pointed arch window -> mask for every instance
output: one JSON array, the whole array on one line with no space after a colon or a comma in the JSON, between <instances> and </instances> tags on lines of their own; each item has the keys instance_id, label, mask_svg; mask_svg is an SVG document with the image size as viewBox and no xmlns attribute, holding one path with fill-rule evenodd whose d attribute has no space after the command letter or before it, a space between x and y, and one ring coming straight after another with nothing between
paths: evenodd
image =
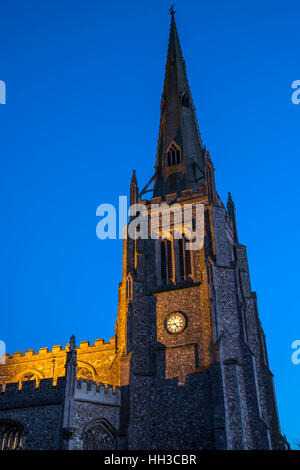
<instances>
[{"instance_id":1,"label":"pointed arch window","mask_svg":"<svg viewBox=\"0 0 300 470\"><path fill-rule=\"evenodd\" d=\"M167 251L168 269L168 276L169 280L171 280L173 276L173 268L172 251L172 242L169 240L168 239L166 243L167 247Z\"/></svg>"},{"instance_id":2,"label":"pointed arch window","mask_svg":"<svg viewBox=\"0 0 300 470\"><path fill-rule=\"evenodd\" d=\"M0 420L0 450L22 450L23 446L23 442L24 428L20 423L14 421L6 420Z\"/></svg>"},{"instance_id":3,"label":"pointed arch window","mask_svg":"<svg viewBox=\"0 0 300 470\"><path fill-rule=\"evenodd\" d=\"M161 279L162 283L168 283L173 280L173 245L171 240L163 240L161 243Z\"/></svg>"},{"instance_id":4,"label":"pointed arch window","mask_svg":"<svg viewBox=\"0 0 300 470\"><path fill-rule=\"evenodd\" d=\"M165 243L163 240L161 243L161 279L163 283L166 283L167 278L166 271L167 264L166 261L166 252Z\"/></svg>"},{"instance_id":5,"label":"pointed arch window","mask_svg":"<svg viewBox=\"0 0 300 470\"><path fill-rule=\"evenodd\" d=\"M116 450L116 431L114 427L107 420L103 419L96 419L89 424L84 430L82 438L83 442L83 450Z\"/></svg>"},{"instance_id":6,"label":"pointed arch window","mask_svg":"<svg viewBox=\"0 0 300 470\"><path fill-rule=\"evenodd\" d=\"M27 370L18 375L14 378L14 382L18 382L20 390L22 387L23 382L31 381L35 381L36 382L36 386L38 389L40 381L40 380L44 378L44 376L40 371L32 370Z\"/></svg>"},{"instance_id":7,"label":"pointed arch window","mask_svg":"<svg viewBox=\"0 0 300 470\"><path fill-rule=\"evenodd\" d=\"M187 107L189 107L189 97L187 93L188 92L184 92L181 97L181 100L182 106Z\"/></svg>"},{"instance_id":8,"label":"pointed arch window","mask_svg":"<svg viewBox=\"0 0 300 470\"><path fill-rule=\"evenodd\" d=\"M179 147L173 142L170 146L167 152L166 157L166 163L168 167L180 164L181 162L181 152Z\"/></svg>"},{"instance_id":9,"label":"pointed arch window","mask_svg":"<svg viewBox=\"0 0 300 470\"><path fill-rule=\"evenodd\" d=\"M180 278L183 280L188 279L192 272L191 265L191 254L190 250L187 249L187 242L185 237L183 233L182 238L178 240L179 260L179 268Z\"/></svg>"}]
</instances>

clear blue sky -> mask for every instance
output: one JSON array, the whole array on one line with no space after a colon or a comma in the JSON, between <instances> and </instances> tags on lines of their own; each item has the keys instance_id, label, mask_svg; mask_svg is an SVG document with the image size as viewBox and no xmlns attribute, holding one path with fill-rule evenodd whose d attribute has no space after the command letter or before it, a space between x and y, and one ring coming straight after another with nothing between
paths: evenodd
<instances>
[{"instance_id":1,"label":"clear blue sky","mask_svg":"<svg viewBox=\"0 0 300 470\"><path fill-rule=\"evenodd\" d=\"M0 236L1 264L0 280L1 338L10 352L67 343L71 333L75 334L78 341L113 337L117 306L117 290L121 275L122 241L101 241L96 238L96 207L103 202L116 203L119 195L127 195L132 169L136 169L140 187L153 175L158 134L160 103L168 42L170 0L111 1L89 0L2 0L0 10L0 79L7 83L7 105L0 105L0 143L1 159L0 182L1 226ZM177 0L176 18L202 137L214 161L218 191L225 202L229 190L236 203L240 242L247 244L252 286L258 296L260 317L266 333L271 369L274 373L282 429L290 441L300 438L299 384L300 367L291 363L291 342L300 338L298 295L299 289L299 152L300 106L291 103L291 83L300 78L299 1L185 0Z\"/></svg>"}]
</instances>

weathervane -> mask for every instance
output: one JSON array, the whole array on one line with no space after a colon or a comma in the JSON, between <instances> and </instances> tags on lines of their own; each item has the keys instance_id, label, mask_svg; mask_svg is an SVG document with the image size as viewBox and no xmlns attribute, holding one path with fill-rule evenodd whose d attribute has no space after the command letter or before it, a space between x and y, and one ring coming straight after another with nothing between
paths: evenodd
<instances>
[{"instance_id":1,"label":"weathervane","mask_svg":"<svg viewBox=\"0 0 300 470\"><path fill-rule=\"evenodd\" d=\"M176 13L174 9L174 6L176 5L172 4L169 10L170 15L173 16L174 16L175 12Z\"/></svg>"}]
</instances>

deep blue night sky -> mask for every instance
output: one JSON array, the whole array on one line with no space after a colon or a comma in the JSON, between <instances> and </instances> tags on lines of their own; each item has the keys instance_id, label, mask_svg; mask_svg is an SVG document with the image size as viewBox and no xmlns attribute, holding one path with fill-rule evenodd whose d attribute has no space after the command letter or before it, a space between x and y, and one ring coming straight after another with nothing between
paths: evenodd
<instances>
[{"instance_id":1,"label":"deep blue night sky","mask_svg":"<svg viewBox=\"0 0 300 470\"><path fill-rule=\"evenodd\" d=\"M0 296L1 321L0 338L6 342L8 352L65 344L73 332L79 341L113 337L117 308L117 290L121 275L122 244L120 240L101 241L96 238L96 207L103 202L117 204L119 195L127 195L133 167L141 187L152 177L158 136L160 105L168 41L170 0L115 1L87 0L2 0L0 10L0 78L7 84L7 105L0 105L0 131L1 153L0 186L1 221L0 242L1 249ZM207 2L192 0L177 0L176 5L176 20L202 137L211 154L215 166L218 191L225 203L230 190L236 205L240 241L247 245L253 291L257 291L260 316L266 335L271 369L274 373L282 430L291 442L300 438L299 386L300 367L291 363L291 343L300 338L299 301L299 141L300 105L291 104L292 82L300 78L299 1L211 0Z\"/></svg>"}]
</instances>

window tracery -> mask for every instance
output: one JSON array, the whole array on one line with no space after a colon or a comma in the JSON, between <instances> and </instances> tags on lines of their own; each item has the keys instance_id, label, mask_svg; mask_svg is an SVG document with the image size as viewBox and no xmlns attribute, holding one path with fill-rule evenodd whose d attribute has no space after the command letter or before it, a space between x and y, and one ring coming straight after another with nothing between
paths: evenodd
<instances>
[{"instance_id":1,"label":"window tracery","mask_svg":"<svg viewBox=\"0 0 300 470\"><path fill-rule=\"evenodd\" d=\"M116 450L116 433L112 425L107 421L102 419L94 422L90 424L83 434L83 450Z\"/></svg>"}]
</instances>

